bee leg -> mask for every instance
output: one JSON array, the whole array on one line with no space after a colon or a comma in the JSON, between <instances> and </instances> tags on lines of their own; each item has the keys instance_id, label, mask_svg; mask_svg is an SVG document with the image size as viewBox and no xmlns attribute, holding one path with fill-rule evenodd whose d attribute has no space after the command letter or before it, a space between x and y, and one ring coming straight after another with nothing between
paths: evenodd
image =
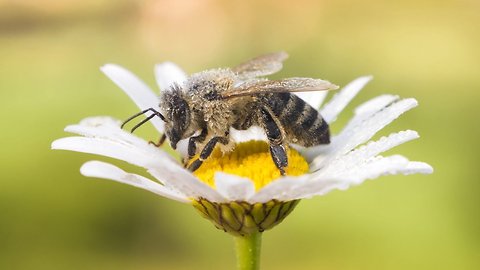
<instances>
[{"instance_id":1,"label":"bee leg","mask_svg":"<svg viewBox=\"0 0 480 270\"><path fill-rule=\"evenodd\" d=\"M148 143L153 145L157 147L161 147L163 144L166 138L166 136L164 133L160 138L158 142L158 143L153 142L155 141L149 141Z\"/></svg>"},{"instance_id":2,"label":"bee leg","mask_svg":"<svg viewBox=\"0 0 480 270\"><path fill-rule=\"evenodd\" d=\"M198 136L190 137L188 145L188 156L190 160L196 153L196 143L198 142L202 142L206 139L207 133L208 132L206 128L204 128Z\"/></svg>"},{"instance_id":3,"label":"bee leg","mask_svg":"<svg viewBox=\"0 0 480 270\"><path fill-rule=\"evenodd\" d=\"M202 165L203 161L207 159L210 156L218 142L224 144L228 144L229 141L227 137L223 137L217 136L218 137L213 137L205 146L202 150L198 159L197 159L192 163L188 166L188 170L192 171L192 172L196 170Z\"/></svg>"},{"instance_id":4,"label":"bee leg","mask_svg":"<svg viewBox=\"0 0 480 270\"><path fill-rule=\"evenodd\" d=\"M288 165L288 158L287 156L285 147L282 145L270 145L270 152L273 160L280 172L282 176L286 175L285 173L285 169Z\"/></svg>"},{"instance_id":5,"label":"bee leg","mask_svg":"<svg viewBox=\"0 0 480 270\"><path fill-rule=\"evenodd\" d=\"M270 152L273 160L276 166L280 170L281 175L285 175L285 169L288 165L288 159L285 147L283 144L283 140L282 131L278 124L276 120L275 122L276 117L272 114L268 108L262 107L260 110L262 123L268 139L270 144Z\"/></svg>"}]
</instances>

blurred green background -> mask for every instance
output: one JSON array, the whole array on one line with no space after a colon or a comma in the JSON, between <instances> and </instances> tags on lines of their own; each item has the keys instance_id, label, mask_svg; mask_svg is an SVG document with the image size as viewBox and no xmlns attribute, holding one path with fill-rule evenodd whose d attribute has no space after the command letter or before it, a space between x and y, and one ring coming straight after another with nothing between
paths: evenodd
<instances>
[{"instance_id":1,"label":"blurred green background","mask_svg":"<svg viewBox=\"0 0 480 270\"><path fill-rule=\"evenodd\" d=\"M88 179L78 174L82 162L99 157L78 153L50 150L50 144L54 139L66 136L62 128L87 116L108 115L123 119L138 111L133 104L99 69L102 64L110 62L122 64L154 86L153 64L170 59L191 72L219 66L230 66L261 53L286 50L291 56L280 76L304 76L321 77L342 85L361 75L373 74L375 78L355 100L354 105L382 93L392 93L419 99L420 106L399 119L379 135L406 129L418 130L422 138L392 150L388 154L401 153L414 160L426 161L436 169L434 175L390 176L368 182L345 192L335 191L326 196L304 201L284 223L264 235L262 269L480 269L480 199L479 150L480 2L476 0L414 1L228 1L212 0L182 1L87 0L83 1L30 1L0 0L0 112L2 116L0 170L0 269L233 269L235 260L232 239L201 218L192 208L128 186L106 181ZM332 129L337 133L351 114L351 105ZM146 139L159 136L150 127L138 132ZM121 163L129 170L141 171Z\"/></svg>"}]
</instances>

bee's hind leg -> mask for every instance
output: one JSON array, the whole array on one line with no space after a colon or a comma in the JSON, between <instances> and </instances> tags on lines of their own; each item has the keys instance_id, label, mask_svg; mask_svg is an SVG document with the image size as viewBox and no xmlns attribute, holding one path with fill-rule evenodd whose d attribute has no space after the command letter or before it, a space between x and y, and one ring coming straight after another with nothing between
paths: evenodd
<instances>
[{"instance_id":1,"label":"bee's hind leg","mask_svg":"<svg viewBox=\"0 0 480 270\"><path fill-rule=\"evenodd\" d=\"M278 120L268 108L262 107L260 110L261 121L266 134L269 141L270 147L270 152L273 160L276 166L280 170L281 175L285 175L285 169L288 165L288 158L285 147L283 141L282 131L279 124L277 122Z\"/></svg>"},{"instance_id":2,"label":"bee's hind leg","mask_svg":"<svg viewBox=\"0 0 480 270\"><path fill-rule=\"evenodd\" d=\"M285 169L288 165L288 159L285 147L282 145L272 145L271 143L270 148L270 152L273 160L276 166L279 170L282 176L286 175L285 173Z\"/></svg>"},{"instance_id":3,"label":"bee's hind leg","mask_svg":"<svg viewBox=\"0 0 480 270\"><path fill-rule=\"evenodd\" d=\"M198 159L197 159L188 166L188 170L192 171L192 172L198 169L206 159L210 156L214 149L217 143L220 143L225 145L228 144L229 140L227 137L216 136L218 137L213 137L205 146L202 150Z\"/></svg>"}]
</instances>

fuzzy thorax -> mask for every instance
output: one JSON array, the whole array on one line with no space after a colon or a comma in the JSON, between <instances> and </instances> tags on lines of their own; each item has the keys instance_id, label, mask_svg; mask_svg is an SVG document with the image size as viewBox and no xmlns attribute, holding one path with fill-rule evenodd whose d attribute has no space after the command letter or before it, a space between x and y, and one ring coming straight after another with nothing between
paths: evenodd
<instances>
[{"instance_id":1,"label":"fuzzy thorax","mask_svg":"<svg viewBox=\"0 0 480 270\"><path fill-rule=\"evenodd\" d=\"M295 207L298 204L299 200L287 201L283 201L271 200L265 203L253 203L235 201L223 203L211 202L201 198L193 201L193 205L200 213L205 218L211 221L217 228L234 235L247 235L269 229L280 223ZM194 173L199 179L215 189L214 178L215 172L223 172L251 179L257 191L269 183L281 176L279 171L272 159L267 143L262 141L252 141L238 144L234 150L227 153L223 153L217 148L207 160ZM308 165L304 158L296 151L290 148L287 152L289 164L285 171L287 175L294 176L305 174L308 170ZM191 162L199 157L194 157Z\"/></svg>"}]
</instances>

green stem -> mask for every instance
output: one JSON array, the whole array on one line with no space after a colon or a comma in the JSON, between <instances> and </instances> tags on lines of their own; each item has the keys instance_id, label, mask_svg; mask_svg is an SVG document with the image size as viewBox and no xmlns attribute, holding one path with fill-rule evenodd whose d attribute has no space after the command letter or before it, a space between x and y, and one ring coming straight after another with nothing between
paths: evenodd
<instances>
[{"instance_id":1,"label":"green stem","mask_svg":"<svg viewBox=\"0 0 480 270\"><path fill-rule=\"evenodd\" d=\"M245 236L235 236L235 243L237 258L237 266L238 270L260 270L260 261L261 239L261 232L256 232L252 234Z\"/></svg>"}]
</instances>

